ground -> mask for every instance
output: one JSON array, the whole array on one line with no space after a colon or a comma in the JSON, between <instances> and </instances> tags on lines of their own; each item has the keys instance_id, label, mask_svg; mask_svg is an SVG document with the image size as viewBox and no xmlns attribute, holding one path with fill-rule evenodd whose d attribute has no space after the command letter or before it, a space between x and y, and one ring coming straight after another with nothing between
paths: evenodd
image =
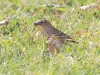
<instances>
[{"instance_id":1,"label":"ground","mask_svg":"<svg viewBox=\"0 0 100 75\"><path fill-rule=\"evenodd\" d=\"M79 9L80 7L81 6L93 3L100 5L100 2L96 2L96 0L67 0L54 0L56 1L50 0L22 0L17 0L19 1L13 0L1 0L0 3L0 21L8 19L10 23L7 25L0 26L0 75L100 75L100 9L92 9L91 11L81 10ZM42 37L40 30L34 26L34 22L45 17L50 23L51 23L58 29L71 36L77 41L80 43L76 44L72 43L67 43L67 45L63 48L62 48L60 53L54 56L48 55L45 54L46 42L46 37Z\"/></svg>"}]
</instances>

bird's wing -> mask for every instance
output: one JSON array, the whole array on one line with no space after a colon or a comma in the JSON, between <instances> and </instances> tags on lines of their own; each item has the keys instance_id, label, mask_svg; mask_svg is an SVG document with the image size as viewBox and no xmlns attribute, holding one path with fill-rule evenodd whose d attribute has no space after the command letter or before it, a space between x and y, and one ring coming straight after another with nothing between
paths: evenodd
<instances>
[{"instance_id":1,"label":"bird's wing","mask_svg":"<svg viewBox=\"0 0 100 75\"><path fill-rule=\"evenodd\" d=\"M68 35L64 34L66 33L61 32L56 35L60 40L72 42L77 43L75 40Z\"/></svg>"}]
</instances>

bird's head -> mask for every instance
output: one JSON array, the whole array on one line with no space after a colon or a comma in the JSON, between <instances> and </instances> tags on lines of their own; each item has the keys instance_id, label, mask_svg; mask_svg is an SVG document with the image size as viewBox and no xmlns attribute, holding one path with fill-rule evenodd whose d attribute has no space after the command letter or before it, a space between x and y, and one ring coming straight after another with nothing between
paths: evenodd
<instances>
[{"instance_id":1,"label":"bird's head","mask_svg":"<svg viewBox=\"0 0 100 75\"><path fill-rule=\"evenodd\" d=\"M44 26L45 26L45 25L47 21L46 19L42 19L37 21L33 24L36 26L40 26L38 25Z\"/></svg>"},{"instance_id":2,"label":"bird's head","mask_svg":"<svg viewBox=\"0 0 100 75\"><path fill-rule=\"evenodd\" d=\"M33 24L36 26L41 30L43 31L43 29L45 29L51 26L52 26L46 19L42 19L37 21Z\"/></svg>"}]
</instances>

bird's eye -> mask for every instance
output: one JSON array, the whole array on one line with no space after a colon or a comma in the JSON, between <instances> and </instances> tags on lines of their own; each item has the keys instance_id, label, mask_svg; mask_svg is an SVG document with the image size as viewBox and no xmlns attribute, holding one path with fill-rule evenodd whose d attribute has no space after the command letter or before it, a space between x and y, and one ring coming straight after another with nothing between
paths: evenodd
<instances>
[{"instance_id":1,"label":"bird's eye","mask_svg":"<svg viewBox=\"0 0 100 75\"><path fill-rule=\"evenodd\" d=\"M40 22L43 23L45 22Z\"/></svg>"}]
</instances>

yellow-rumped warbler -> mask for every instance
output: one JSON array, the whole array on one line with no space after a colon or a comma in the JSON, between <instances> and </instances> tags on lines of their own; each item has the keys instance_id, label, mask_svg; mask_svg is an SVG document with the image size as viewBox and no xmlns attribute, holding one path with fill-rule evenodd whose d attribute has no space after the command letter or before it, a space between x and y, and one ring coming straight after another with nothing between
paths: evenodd
<instances>
[{"instance_id":1,"label":"yellow-rumped warbler","mask_svg":"<svg viewBox=\"0 0 100 75\"><path fill-rule=\"evenodd\" d=\"M43 34L43 35L46 34L47 38L47 43L46 41L47 45L47 48L49 48L48 51L49 53L54 54L56 52L59 52L59 50L64 44L65 46L66 41L75 42L77 42L72 39L72 38L61 31L52 26L52 24L50 24L46 19L42 19L38 21L33 24L38 27L41 31ZM55 50L56 50L57 51L55 51Z\"/></svg>"}]
</instances>

